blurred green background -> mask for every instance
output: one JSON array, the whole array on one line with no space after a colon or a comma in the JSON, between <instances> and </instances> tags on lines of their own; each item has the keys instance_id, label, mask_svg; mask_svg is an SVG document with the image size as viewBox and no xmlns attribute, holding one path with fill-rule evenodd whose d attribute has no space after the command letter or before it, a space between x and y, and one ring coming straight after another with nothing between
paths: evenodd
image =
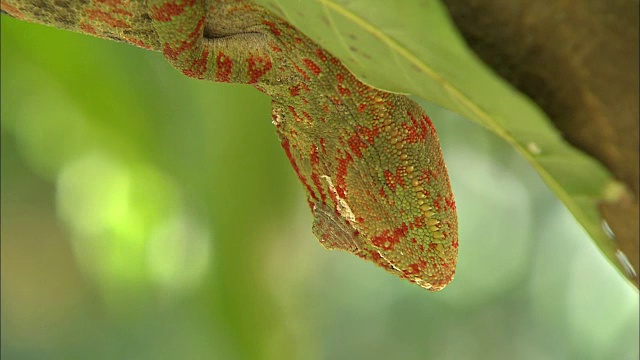
<instances>
[{"instance_id":1,"label":"blurred green background","mask_svg":"<svg viewBox=\"0 0 640 360\"><path fill-rule=\"evenodd\" d=\"M396 278L350 254L324 251L311 234L311 218L304 196L271 125L269 99L248 86L209 83L188 79L168 66L161 55L122 44L21 22L2 16L1 198L2 358L7 359L638 359L638 294L599 253L589 238L528 165L506 144L471 123L432 105L424 104L438 128L460 215L460 255L456 279L441 293L431 293Z\"/></svg>"}]
</instances>

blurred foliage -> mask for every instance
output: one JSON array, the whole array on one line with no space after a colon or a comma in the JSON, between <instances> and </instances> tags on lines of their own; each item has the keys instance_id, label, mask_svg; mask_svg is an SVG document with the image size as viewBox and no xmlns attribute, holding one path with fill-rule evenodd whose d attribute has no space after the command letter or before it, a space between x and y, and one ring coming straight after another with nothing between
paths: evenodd
<instances>
[{"instance_id":1,"label":"blurred foliage","mask_svg":"<svg viewBox=\"0 0 640 360\"><path fill-rule=\"evenodd\" d=\"M120 44L2 18L2 159L2 243L2 357L9 359L594 359L638 359L638 294L603 258L583 230L520 156L490 133L444 110L425 104L440 134L460 214L460 258L456 278L442 293L428 293L346 253L324 251L311 234L311 219L302 191L270 125L269 99L250 87L200 82L181 76L157 54Z\"/></svg>"}]
</instances>

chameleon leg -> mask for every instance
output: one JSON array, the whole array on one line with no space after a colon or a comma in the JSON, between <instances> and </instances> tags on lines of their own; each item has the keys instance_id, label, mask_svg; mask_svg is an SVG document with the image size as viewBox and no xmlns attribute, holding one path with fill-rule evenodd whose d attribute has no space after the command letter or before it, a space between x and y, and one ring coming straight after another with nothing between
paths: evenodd
<instances>
[{"instance_id":1,"label":"chameleon leg","mask_svg":"<svg viewBox=\"0 0 640 360\"><path fill-rule=\"evenodd\" d=\"M149 12L155 30L161 43L162 51L165 57L173 66L184 74L190 77L220 82L254 84L265 81L265 75L269 74L272 67L271 55L268 50L268 35L260 32L245 32L217 37L207 30L207 20L204 0L148 0Z\"/></svg>"}]
</instances>

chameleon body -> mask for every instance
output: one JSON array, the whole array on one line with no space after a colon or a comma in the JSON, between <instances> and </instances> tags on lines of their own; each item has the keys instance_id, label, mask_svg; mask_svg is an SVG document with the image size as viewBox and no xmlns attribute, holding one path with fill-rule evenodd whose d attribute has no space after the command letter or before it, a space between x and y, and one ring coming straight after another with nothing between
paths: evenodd
<instances>
[{"instance_id":1,"label":"chameleon body","mask_svg":"<svg viewBox=\"0 0 640 360\"><path fill-rule=\"evenodd\" d=\"M312 230L324 248L344 250L370 261L399 277L433 291L440 290L452 280L456 267L458 244L456 209L437 134L429 118L419 105L405 96L377 90L359 81L334 57L285 21L272 13L248 1L218 0L152 0L146 1L107 0L71 1L73 6L44 1L3 0L2 9L11 16L123 41L162 52L171 64L187 76L214 81L249 84L272 97L272 120L284 150L306 192L308 204L314 216Z\"/></svg>"}]
</instances>

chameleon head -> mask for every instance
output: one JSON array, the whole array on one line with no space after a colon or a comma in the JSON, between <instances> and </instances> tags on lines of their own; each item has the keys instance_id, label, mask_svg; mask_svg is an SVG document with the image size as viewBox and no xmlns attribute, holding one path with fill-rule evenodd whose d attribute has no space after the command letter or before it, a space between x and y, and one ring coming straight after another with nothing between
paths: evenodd
<instances>
[{"instance_id":1,"label":"chameleon head","mask_svg":"<svg viewBox=\"0 0 640 360\"><path fill-rule=\"evenodd\" d=\"M416 207L405 207L397 202L396 197L375 196L369 191L354 187L352 193L343 198L334 193L332 197L338 202L333 206L319 202L313 206L314 219L313 230L320 243L327 249L337 249L350 252L362 258L373 262L393 274L416 284L431 291L441 290L453 279L456 265L458 244L455 206L451 193L436 193L434 198L428 199L419 195L412 199L407 199L407 203L423 204ZM327 176L323 179L328 183L330 191L336 191L331 179Z\"/></svg>"},{"instance_id":2,"label":"chameleon head","mask_svg":"<svg viewBox=\"0 0 640 360\"><path fill-rule=\"evenodd\" d=\"M352 205L348 207L351 213L350 217L345 217L346 211L340 211L341 215L361 238L356 242L359 246L356 255L371 261L397 276L405 279L431 291L441 290L453 279L457 262L458 242L456 209L445 168L438 173L445 179L431 179L431 186L426 187L419 185L409 186L409 191L396 191L392 194L382 195L382 191L368 200L369 207L362 204L360 199L367 199L356 191L353 195L347 194L347 199L343 202ZM429 174L427 167L421 169L424 174ZM421 184L413 178L410 184Z\"/></svg>"},{"instance_id":3,"label":"chameleon head","mask_svg":"<svg viewBox=\"0 0 640 360\"><path fill-rule=\"evenodd\" d=\"M393 123L382 121L377 132L375 122L370 132L379 134L366 146L359 146L355 152L354 146L338 149L334 158L336 164L333 176L321 175L321 179L329 193L325 202L310 200L315 217L314 232L325 248L346 250L375 263L393 274L432 291L442 290L453 278L457 261L458 239L456 209L447 171L435 130L424 110L415 103L395 103L394 108L405 114L406 121ZM348 140L336 142L349 144Z\"/></svg>"},{"instance_id":4,"label":"chameleon head","mask_svg":"<svg viewBox=\"0 0 640 360\"><path fill-rule=\"evenodd\" d=\"M338 68L344 72L325 71L322 79L336 79L334 83L296 85L289 90L293 97L274 100L272 117L284 149L307 194L307 200L314 215L313 232L325 248L347 251L376 264L395 275L433 291L441 290L453 279L457 258L458 240L456 211L450 184L435 128L424 110L416 103L405 96L378 91L363 84L344 69ZM315 96L313 103L302 97L304 86L310 89L308 96Z\"/></svg>"}]
</instances>

